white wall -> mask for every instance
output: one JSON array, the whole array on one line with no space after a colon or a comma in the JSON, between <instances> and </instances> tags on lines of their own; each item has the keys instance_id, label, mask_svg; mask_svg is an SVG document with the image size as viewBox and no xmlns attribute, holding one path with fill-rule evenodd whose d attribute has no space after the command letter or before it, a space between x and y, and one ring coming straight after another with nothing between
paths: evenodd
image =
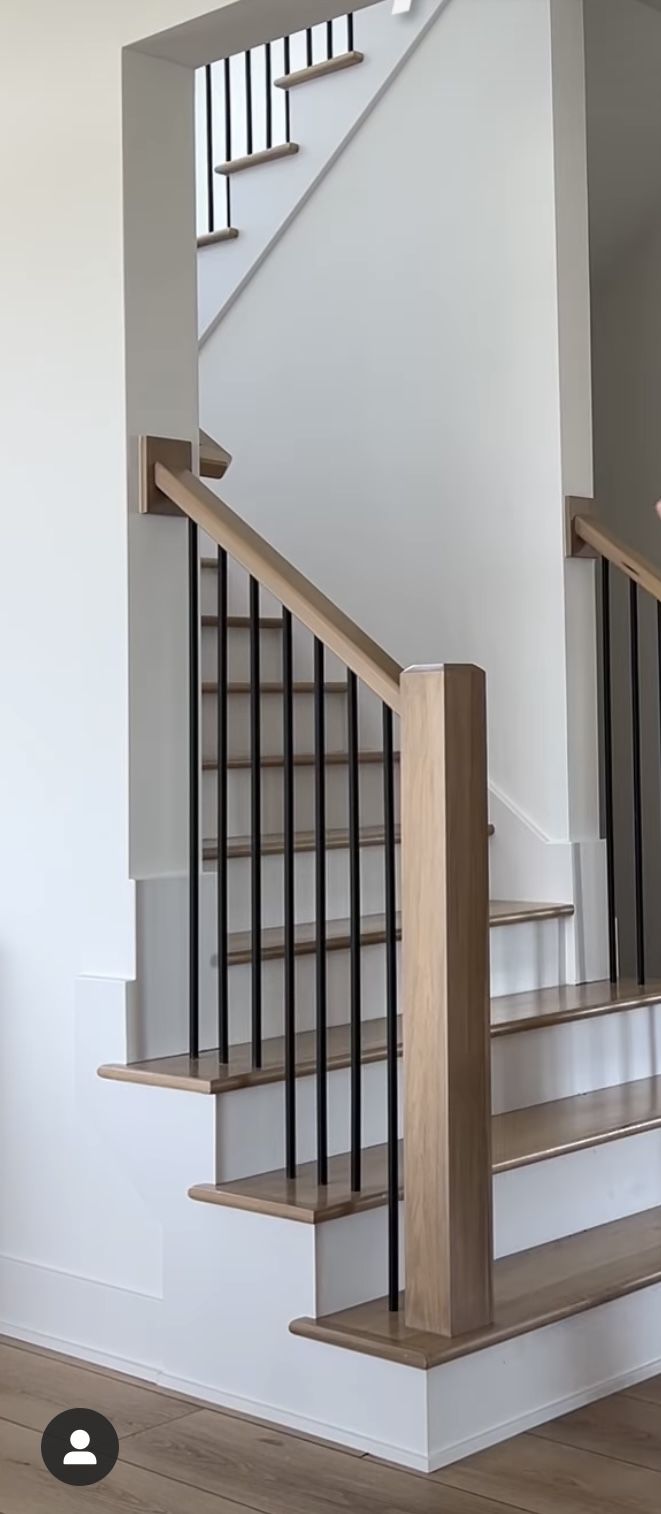
<instances>
[{"instance_id":1,"label":"white wall","mask_svg":"<svg viewBox=\"0 0 661 1514\"><path fill-rule=\"evenodd\" d=\"M661 168L656 145L661 122L658 82L661 72L661 14L632 0L623 7L612 0L586 0L587 56L595 426L595 496L598 515L626 542L661 566L661 527L652 507L661 493L661 195ZM617 904L623 969L632 971L634 963L632 783L628 582L614 571L612 581ZM642 687L645 881L648 906L648 957L650 972L661 973L661 953L655 923L661 903L661 853L657 842L661 826L656 615L646 596L641 596L641 683ZM604 209L607 165L610 172L611 198L608 219Z\"/></svg>"},{"instance_id":2,"label":"white wall","mask_svg":"<svg viewBox=\"0 0 661 1514\"><path fill-rule=\"evenodd\" d=\"M452 659L480 662L488 672L491 781L550 838L565 839L569 828L554 158L550 0L454 0L204 347L201 356L201 423L231 449L235 461L224 486L227 497L403 663Z\"/></svg>"}]
</instances>

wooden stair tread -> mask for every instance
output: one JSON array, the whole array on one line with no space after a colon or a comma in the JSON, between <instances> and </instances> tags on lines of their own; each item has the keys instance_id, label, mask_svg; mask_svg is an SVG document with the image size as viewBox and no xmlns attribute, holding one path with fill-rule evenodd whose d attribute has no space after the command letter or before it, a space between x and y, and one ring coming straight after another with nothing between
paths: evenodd
<instances>
[{"instance_id":1,"label":"wooden stair tread","mask_svg":"<svg viewBox=\"0 0 661 1514\"><path fill-rule=\"evenodd\" d=\"M490 907L490 924L495 927L560 918L573 915L573 905L536 904L524 902L492 901ZM361 918L361 942L362 946L383 944L385 940L385 915L375 914ZM231 933L229 940L229 960L231 965L244 964L251 960L252 937L250 931ZM347 950L350 944L350 920L327 920L327 950ZM262 955L264 960L279 958L284 954L284 930L279 926L262 930ZM295 947L297 955L307 955L316 950L316 922L296 924ZM397 936L401 935L400 915L397 915Z\"/></svg>"},{"instance_id":2,"label":"wooden stair tread","mask_svg":"<svg viewBox=\"0 0 661 1514\"><path fill-rule=\"evenodd\" d=\"M252 1068L252 1043L241 1043L230 1047L230 1065L220 1063L217 1047L203 1052L198 1059L191 1059L187 1054L107 1066L99 1069L102 1076L122 1081L214 1094L280 1081L284 1078L284 1038L279 1036L263 1040L263 1068ZM604 983L546 990L491 1000L492 1037L508 1033L524 1033L568 1021L661 1002L661 984L641 990L625 983L619 985L619 998L615 998L616 986ZM386 1019L380 1017L362 1023L362 1064L386 1059ZM350 1065L350 1026L345 1023L328 1028L328 1065L333 1071ZM310 1076L315 1070L316 1034L313 1030L297 1033L295 1055L297 1077ZM554 1016L550 1011L551 998L555 994L557 1007ZM399 1018L398 1052L401 1055L401 1017ZM594 1001L594 1007L586 1008L586 999ZM518 1011L526 1004L526 1017Z\"/></svg>"},{"instance_id":3,"label":"wooden stair tread","mask_svg":"<svg viewBox=\"0 0 661 1514\"><path fill-rule=\"evenodd\" d=\"M385 845L385 830L383 826L361 827L360 834L360 846L368 848ZM233 860L251 856L251 836L231 837L228 843L228 858ZM349 830L345 829L331 829L326 832L326 850L348 849L350 840ZM284 835L280 833L262 835L261 842L262 855L281 855L284 851ZM316 840L314 831L300 831L295 834L294 845L295 852L314 852ZM203 854L205 861L217 861L218 850L217 840L211 839L204 843ZM400 827L395 828L395 843L399 844L401 837Z\"/></svg>"},{"instance_id":4,"label":"wooden stair tread","mask_svg":"<svg viewBox=\"0 0 661 1514\"><path fill-rule=\"evenodd\" d=\"M451 1339L412 1329L404 1322L402 1294L400 1314L389 1314L387 1299L380 1299L318 1319L296 1319L289 1328L296 1335L426 1370L580 1313L661 1281L661 1207L633 1215L496 1261L494 1265L494 1319L491 1326L464 1336Z\"/></svg>"},{"instance_id":5,"label":"wooden stair tread","mask_svg":"<svg viewBox=\"0 0 661 1514\"><path fill-rule=\"evenodd\" d=\"M229 1066L220 1062L217 1047L203 1052L198 1059L191 1059L187 1054L103 1067L100 1075L118 1080L210 1094L221 1093L284 1080L284 1038L279 1036L263 1040L263 1068L255 1069L252 1064L252 1043L239 1043L231 1047ZM543 990L491 1001L492 1037L507 1033L524 1033L568 1021L661 1002L661 984L642 990L623 984L617 1001L610 995L607 1008L603 1006L605 990L615 990L616 986L609 983ZM362 1064L384 1060L386 1055L386 1019L379 1017L362 1023ZM331 1071L350 1066L350 1025L344 1023L328 1029L328 1062ZM312 1030L297 1033L295 1055L297 1077L309 1076L315 1071L316 1032ZM587 1009L584 1000L585 989L592 991L587 996L603 1007ZM558 1006L554 1016L549 1011L550 997L557 995ZM525 1001L528 1011L525 1017L518 1014L518 1000ZM398 1017L398 1055L402 1050L401 1021ZM569 997L575 1002L573 1012L566 1006ZM532 1012L535 1002L540 1007L537 1016ZM509 1012L510 1020L502 1017Z\"/></svg>"},{"instance_id":6,"label":"wooden stair tread","mask_svg":"<svg viewBox=\"0 0 661 1514\"><path fill-rule=\"evenodd\" d=\"M507 1171L661 1126L661 1076L494 1116L492 1120L492 1164L494 1173ZM300 1165L296 1180L288 1180L284 1169L220 1185L200 1185L190 1190L192 1197L211 1203L274 1215L313 1224L385 1205L387 1198L387 1146L383 1144L363 1150L364 1180L361 1193L351 1194L348 1153L331 1159L328 1190L318 1186L315 1162ZM400 1171L403 1146L400 1141Z\"/></svg>"},{"instance_id":7,"label":"wooden stair tread","mask_svg":"<svg viewBox=\"0 0 661 1514\"><path fill-rule=\"evenodd\" d=\"M215 168L215 172L220 175L229 176L257 167L267 165L292 156L299 152L299 145L293 142L278 144L272 147L248 154L242 157L226 161Z\"/></svg>"},{"instance_id":8,"label":"wooden stair tread","mask_svg":"<svg viewBox=\"0 0 661 1514\"><path fill-rule=\"evenodd\" d=\"M358 760L361 765L383 765L383 752L379 750L363 750L358 753ZM326 751L324 755L325 766L347 766L349 759L348 753L343 751ZM281 768L284 761L282 754L261 753L260 758L260 767L264 769ZM250 769L251 765L250 755L228 757L228 770ZM314 766L316 758L314 753L296 752L293 758L294 766ZM204 758L202 763L203 771L216 771L218 764L216 758ZM400 756L399 752L394 752L394 762L399 764Z\"/></svg>"},{"instance_id":9,"label":"wooden stair tread","mask_svg":"<svg viewBox=\"0 0 661 1514\"><path fill-rule=\"evenodd\" d=\"M228 629L237 629L250 630L251 620L248 615L229 615L227 619ZM282 630L283 621L281 616L262 616L259 621L260 630ZM201 617L201 623L203 627L208 628L218 627L218 615L204 614Z\"/></svg>"},{"instance_id":10,"label":"wooden stair tread","mask_svg":"<svg viewBox=\"0 0 661 1514\"><path fill-rule=\"evenodd\" d=\"M280 89L288 90L352 67L364 61L364 53L352 50L293 72L287 75L283 75L274 80L274 86Z\"/></svg>"},{"instance_id":11,"label":"wooden stair tread","mask_svg":"<svg viewBox=\"0 0 661 1514\"><path fill-rule=\"evenodd\" d=\"M210 246L219 245L237 239L239 235L238 228L230 227L198 236L197 241L198 248L202 248Z\"/></svg>"},{"instance_id":12,"label":"wooden stair tread","mask_svg":"<svg viewBox=\"0 0 661 1514\"><path fill-rule=\"evenodd\" d=\"M328 681L324 685L324 693L329 694L346 695L348 688L347 681ZM261 682L260 687L260 694L281 695L285 692L282 682ZM252 686L249 682L233 682L228 684L228 693L236 695L250 695ZM315 694L315 682L307 681L297 681L292 684L293 694ZM202 683L202 694L218 696L218 682L211 681Z\"/></svg>"}]
</instances>

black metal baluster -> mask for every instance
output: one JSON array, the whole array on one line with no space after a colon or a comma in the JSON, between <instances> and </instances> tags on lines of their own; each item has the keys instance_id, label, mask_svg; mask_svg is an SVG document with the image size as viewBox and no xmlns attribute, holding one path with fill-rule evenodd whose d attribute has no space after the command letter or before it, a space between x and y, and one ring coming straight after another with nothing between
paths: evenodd
<instances>
[{"instance_id":1,"label":"black metal baluster","mask_svg":"<svg viewBox=\"0 0 661 1514\"><path fill-rule=\"evenodd\" d=\"M354 16L352 12L347 15L347 51L351 53L354 49Z\"/></svg>"},{"instance_id":2,"label":"black metal baluster","mask_svg":"<svg viewBox=\"0 0 661 1514\"><path fill-rule=\"evenodd\" d=\"M331 20L327 21L326 28L327 56L328 61L333 59L333 21Z\"/></svg>"},{"instance_id":3,"label":"black metal baluster","mask_svg":"<svg viewBox=\"0 0 661 1514\"><path fill-rule=\"evenodd\" d=\"M296 1175L296 1072L295 953L295 817L293 707L293 668L292 617L289 611L283 610L283 762L284 838L284 1012L285 1034L285 1136L287 1177L293 1179Z\"/></svg>"},{"instance_id":4,"label":"black metal baluster","mask_svg":"<svg viewBox=\"0 0 661 1514\"><path fill-rule=\"evenodd\" d=\"M360 882L359 779L358 748L358 679L352 671L348 673L348 747L349 769L349 855L350 877L350 951L351 1103L351 1188L355 1193L361 1190L362 1092L361 1045L361 993Z\"/></svg>"},{"instance_id":5,"label":"black metal baluster","mask_svg":"<svg viewBox=\"0 0 661 1514\"><path fill-rule=\"evenodd\" d=\"M637 975L639 984L645 984L645 945L642 798L639 650L638 585L632 580L630 584L630 622L632 749L633 771L635 899L636 947Z\"/></svg>"},{"instance_id":6,"label":"black metal baluster","mask_svg":"<svg viewBox=\"0 0 661 1514\"><path fill-rule=\"evenodd\" d=\"M205 104L206 126L206 157L208 205L207 228L209 233L213 233L215 229L215 174L213 120L213 82L211 65L205 65Z\"/></svg>"},{"instance_id":7,"label":"black metal baluster","mask_svg":"<svg viewBox=\"0 0 661 1514\"><path fill-rule=\"evenodd\" d=\"M225 158L227 162L231 162L232 152L232 118L231 95L231 75L230 58L225 58L224 63L224 99L225 121ZM227 228L231 228L231 175L226 176L226 218Z\"/></svg>"},{"instance_id":8,"label":"black metal baluster","mask_svg":"<svg viewBox=\"0 0 661 1514\"><path fill-rule=\"evenodd\" d=\"M228 933L228 866L227 857L228 823L227 770L228 750L228 653L227 630L228 596L228 567L226 551L219 547L217 555L218 590L217 595L217 662L218 684L217 711L217 752L218 758L217 781L217 919L218 954L218 1029L220 1062L229 1062Z\"/></svg>"},{"instance_id":9,"label":"black metal baluster","mask_svg":"<svg viewBox=\"0 0 661 1514\"><path fill-rule=\"evenodd\" d=\"M383 705L385 863L386 1000L387 1034L388 1226L388 1294L390 1312L396 1312L399 1307L399 1179L397 973L394 769L392 709Z\"/></svg>"},{"instance_id":10,"label":"black metal baluster","mask_svg":"<svg viewBox=\"0 0 661 1514\"><path fill-rule=\"evenodd\" d=\"M199 913L200 890L199 876L200 864L200 745L199 712L200 679L199 672L199 641L200 627L199 604L199 564L198 527L189 519L188 539L189 613L189 1054L192 1059L199 1057Z\"/></svg>"},{"instance_id":11,"label":"black metal baluster","mask_svg":"<svg viewBox=\"0 0 661 1514\"><path fill-rule=\"evenodd\" d=\"M291 140L291 110L289 89L285 89L285 139L288 144ZM289 76L291 72L291 50L290 37L286 36L283 41L284 71L285 76Z\"/></svg>"},{"instance_id":12,"label":"black metal baluster","mask_svg":"<svg viewBox=\"0 0 661 1514\"><path fill-rule=\"evenodd\" d=\"M618 982L618 957L615 900L613 773L612 701L610 587L610 569L608 559L602 558L602 644L603 690L604 754L604 805L606 840L609 954L610 982Z\"/></svg>"},{"instance_id":13,"label":"black metal baluster","mask_svg":"<svg viewBox=\"0 0 661 1514\"><path fill-rule=\"evenodd\" d=\"M270 42L265 44L265 85L266 99L265 103L266 107L266 148L268 149L272 146L273 140L272 75L272 64L271 45Z\"/></svg>"},{"instance_id":14,"label":"black metal baluster","mask_svg":"<svg viewBox=\"0 0 661 1514\"><path fill-rule=\"evenodd\" d=\"M251 155L253 151L253 111L252 88L252 58L251 51L247 50L245 54L245 93L246 115L246 154Z\"/></svg>"},{"instance_id":15,"label":"black metal baluster","mask_svg":"<svg viewBox=\"0 0 661 1514\"><path fill-rule=\"evenodd\" d=\"M261 933L262 929L261 848L261 689L260 666L260 593L258 581L251 577L250 582L250 717L251 739L251 955L252 977L252 1059L255 1069L262 1066L262 950Z\"/></svg>"},{"instance_id":16,"label":"black metal baluster","mask_svg":"<svg viewBox=\"0 0 661 1514\"><path fill-rule=\"evenodd\" d=\"M308 68L313 66L313 33L311 28L306 28L306 60Z\"/></svg>"},{"instance_id":17,"label":"black metal baluster","mask_svg":"<svg viewBox=\"0 0 661 1514\"><path fill-rule=\"evenodd\" d=\"M324 647L320 640L315 637L314 650L315 793L315 859L316 881L316 1065L317 1097L317 1176L319 1185L326 1185L328 1181L327 1038L326 922L326 831Z\"/></svg>"}]
</instances>

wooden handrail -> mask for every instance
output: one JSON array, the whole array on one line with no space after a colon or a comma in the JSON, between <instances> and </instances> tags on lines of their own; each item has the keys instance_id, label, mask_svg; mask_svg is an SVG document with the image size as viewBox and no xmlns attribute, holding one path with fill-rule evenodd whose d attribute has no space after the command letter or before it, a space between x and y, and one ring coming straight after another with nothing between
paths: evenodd
<instances>
[{"instance_id":1,"label":"wooden handrail","mask_svg":"<svg viewBox=\"0 0 661 1514\"><path fill-rule=\"evenodd\" d=\"M625 545L606 527L589 515L579 513L571 515L571 556L587 555L584 548L590 549L590 555L595 554L607 559L621 570L634 582L661 602L661 570L641 554Z\"/></svg>"},{"instance_id":2,"label":"wooden handrail","mask_svg":"<svg viewBox=\"0 0 661 1514\"><path fill-rule=\"evenodd\" d=\"M401 667L324 594L188 469L172 469L155 459L153 477L156 489L241 564L243 568L271 593L382 700L399 714ZM157 504L147 501L146 509L159 509Z\"/></svg>"}]
</instances>

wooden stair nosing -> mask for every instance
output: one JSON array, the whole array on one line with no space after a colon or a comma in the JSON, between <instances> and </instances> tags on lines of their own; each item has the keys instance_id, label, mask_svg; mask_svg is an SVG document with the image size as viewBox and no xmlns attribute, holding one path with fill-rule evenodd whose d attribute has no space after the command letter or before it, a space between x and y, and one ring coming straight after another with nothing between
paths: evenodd
<instances>
[{"instance_id":1,"label":"wooden stair nosing","mask_svg":"<svg viewBox=\"0 0 661 1514\"><path fill-rule=\"evenodd\" d=\"M661 1127L661 1076L501 1114L492 1117L492 1169L495 1175ZM206 1184L193 1186L189 1196L198 1200L314 1224L381 1207L387 1203L387 1145L377 1145L363 1150L364 1184L360 1193L353 1194L350 1185L350 1154L343 1153L330 1159L328 1187L318 1186L315 1162L300 1165L296 1180L289 1180L283 1169L220 1185ZM402 1141L399 1145L400 1175L402 1160ZM404 1187L400 1180L400 1198Z\"/></svg>"},{"instance_id":2,"label":"wooden stair nosing","mask_svg":"<svg viewBox=\"0 0 661 1514\"><path fill-rule=\"evenodd\" d=\"M359 837L360 848L376 848L385 844L385 830L383 826L362 827ZM229 838L227 853L228 859L234 860L251 857L251 836ZM326 832L325 845L327 851L348 849L350 842L349 830L343 829L331 829ZM268 834L261 837L261 856L280 855L284 853L284 834ZM316 844L316 837L314 831L296 832L294 839L294 850L298 853L314 852ZM203 844L203 861L216 861L218 856L217 840L210 839ZM395 828L395 843L399 844L401 837L400 827Z\"/></svg>"},{"instance_id":3,"label":"wooden stair nosing","mask_svg":"<svg viewBox=\"0 0 661 1514\"><path fill-rule=\"evenodd\" d=\"M467 1335L451 1338L412 1329L404 1322L404 1294L400 1299L400 1313L390 1314L387 1299L376 1300L317 1319L296 1319L289 1325L292 1334L426 1371L557 1322L661 1282L661 1208L652 1209L495 1261L494 1266L494 1318L491 1325Z\"/></svg>"},{"instance_id":4,"label":"wooden stair nosing","mask_svg":"<svg viewBox=\"0 0 661 1514\"><path fill-rule=\"evenodd\" d=\"M195 1060L184 1054L100 1068L100 1075L118 1080L214 1095L283 1080L285 1075L284 1037L266 1037L263 1043L264 1065L255 1070L252 1060L252 1043L238 1043L230 1047L230 1063L220 1063L217 1047L204 1051ZM661 983L641 989L625 982L617 986L607 982L496 998L491 1001L491 1037L496 1038L504 1034L523 1034L584 1019L661 1004ZM362 1064L386 1059L387 1023L384 1016L362 1022ZM350 1066L350 1024L346 1022L329 1028L328 1037L329 1069L336 1070ZM310 1076L316 1066L316 1039L314 1030L296 1033L295 1076ZM554 1015L546 1006L553 991L561 997ZM524 1004L530 1010L535 1000L540 1008L538 1013L520 1014ZM398 1056L402 1050L400 1017L398 1021Z\"/></svg>"},{"instance_id":5,"label":"wooden stair nosing","mask_svg":"<svg viewBox=\"0 0 661 1514\"><path fill-rule=\"evenodd\" d=\"M364 765L382 765L384 758L383 750L363 750L358 753L358 763ZM342 751L337 752L327 751L323 754L325 766L346 766L349 762L349 753ZM260 756L260 765L262 769L271 769L283 767L284 762L283 754L261 754ZM252 762L250 755L243 756L229 756L228 761L228 770L250 769ZM317 756L313 753L295 752L293 758L293 766L314 766ZM202 760L202 771L216 771L218 766L217 758L208 758ZM397 750L393 755L393 760L397 765L400 760L400 754Z\"/></svg>"},{"instance_id":6,"label":"wooden stair nosing","mask_svg":"<svg viewBox=\"0 0 661 1514\"><path fill-rule=\"evenodd\" d=\"M297 154L300 150L299 144L292 142L278 144L269 148L257 151L239 158L229 160L215 167L215 173L228 177L260 166L265 166Z\"/></svg>"},{"instance_id":7,"label":"wooden stair nosing","mask_svg":"<svg viewBox=\"0 0 661 1514\"><path fill-rule=\"evenodd\" d=\"M344 679L336 681L327 681L324 685L324 693L332 695L347 695L348 685ZM282 682L260 682L260 694L265 695L283 695L284 689ZM228 685L228 693L234 695L250 695L253 686L248 682L233 682ZM292 688L294 694L314 695L315 691L315 683L310 681L298 681L293 683ZM207 681L202 684L202 694L210 696L218 697L218 681Z\"/></svg>"},{"instance_id":8,"label":"wooden stair nosing","mask_svg":"<svg viewBox=\"0 0 661 1514\"><path fill-rule=\"evenodd\" d=\"M237 228L229 227L216 231L203 234L197 237L197 247L202 248L216 245L220 245L230 241L235 240L239 237L239 232Z\"/></svg>"},{"instance_id":9,"label":"wooden stair nosing","mask_svg":"<svg viewBox=\"0 0 661 1514\"><path fill-rule=\"evenodd\" d=\"M260 630L275 631L282 631L282 616L261 616L259 622ZM229 615L227 621L228 629L234 629L249 630L251 626L250 616L238 615ZM218 615L204 614L201 617L201 624L203 628L213 628L218 626Z\"/></svg>"},{"instance_id":10,"label":"wooden stair nosing","mask_svg":"<svg viewBox=\"0 0 661 1514\"><path fill-rule=\"evenodd\" d=\"M274 87L284 90L288 90L352 67L364 61L364 54L356 50L352 50L342 54L337 54L333 57L281 76L274 80Z\"/></svg>"}]
</instances>

